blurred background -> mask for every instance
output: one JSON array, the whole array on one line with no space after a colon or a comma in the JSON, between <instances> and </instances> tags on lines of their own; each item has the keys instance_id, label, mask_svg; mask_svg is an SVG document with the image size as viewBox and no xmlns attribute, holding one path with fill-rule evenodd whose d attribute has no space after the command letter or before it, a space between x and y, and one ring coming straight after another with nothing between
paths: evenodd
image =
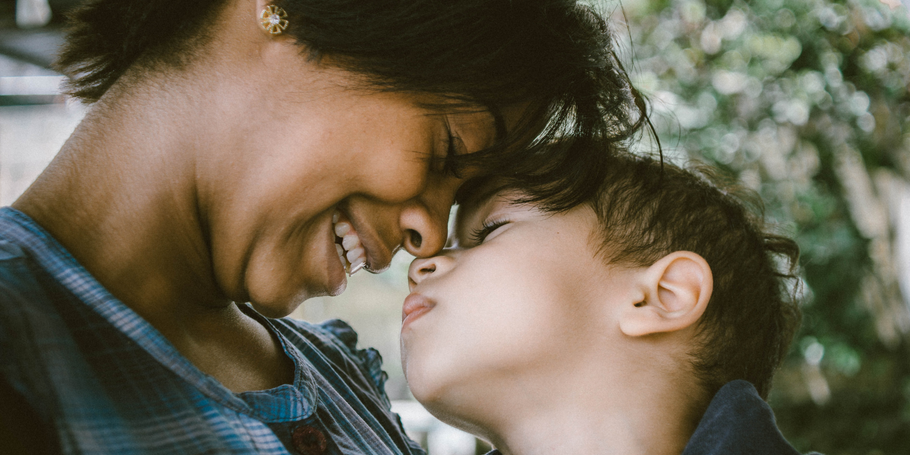
<instances>
[{"instance_id":1,"label":"blurred background","mask_svg":"<svg viewBox=\"0 0 910 455\"><path fill-rule=\"evenodd\" d=\"M768 216L801 245L804 286L803 323L787 361L776 378L770 401L783 434L801 451L815 450L828 454L910 454L910 220L910 22L906 1L757 0L753 1L705 0L649 1L623 1L622 10L614 11L615 29L625 40L622 49L636 85L651 99L656 126L665 149L673 156L699 159L721 167L764 197ZM605 2L603 8L618 8Z\"/></svg>"},{"instance_id":2,"label":"blurred background","mask_svg":"<svg viewBox=\"0 0 910 455\"><path fill-rule=\"evenodd\" d=\"M770 398L783 434L801 451L815 450L831 455L910 454L910 95L910 17L907 0L757 0L753 1L705 0L590 0L590 4L612 18L620 54L639 89L650 99L654 122L667 158L677 161L695 159L715 164L765 197L767 214L783 232L795 237L802 248L803 324ZM79 0L0 0L0 206L13 202L46 165L87 110L59 95L60 77L48 68L62 39L62 18ZM410 432L435 455L485 453L486 444L438 422L412 401L401 371L398 348L401 303L406 295L406 268L410 258L399 255L388 273L376 276L358 273L341 297L309 300L292 316L312 321L342 317L360 332L361 345L375 346L383 355L389 376L388 391ZM651 150L655 144L645 136L640 147Z\"/></svg>"}]
</instances>

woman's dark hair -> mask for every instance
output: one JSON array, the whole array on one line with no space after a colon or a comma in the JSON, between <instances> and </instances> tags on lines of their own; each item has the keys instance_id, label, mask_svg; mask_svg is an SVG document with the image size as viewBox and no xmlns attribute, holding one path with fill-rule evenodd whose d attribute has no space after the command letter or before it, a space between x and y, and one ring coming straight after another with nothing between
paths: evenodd
<instances>
[{"instance_id":1,"label":"woman's dark hair","mask_svg":"<svg viewBox=\"0 0 910 455\"><path fill-rule=\"evenodd\" d=\"M798 246L792 239L771 233L763 218L763 206L758 195L721 178L715 170L706 166L693 167L687 170L652 158L619 153L610 160L607 174L591 204L599 220L599 246L602 257L611 264L646 266L675 251L689 251L701 255L709 264L715 281L712 296L699 322L697 342L690 354L693 369L709 398L728 381L743 379L753 383L763 399L767 397L773 376L787 352L800 320L796 297Z\"/></svg>"},{"instance_id":2,"label":"woman's dark hair","mask_svg":"<svg viewBox=\"0 0 910 455\"><path fill-rule=\"evenodd\" d=\"M374 89L439 95L462 106L489 109L497 119L501 140L489 149L466 156L450 157L447 163L455 174L465 166L476 166L521 182L533 199L555 209L570 206L590 197L605 171L605 157L590 145L596 142L617 150L647 122L645 106L614 52L611 32L602 16L573 0L275 0L274 4L287 10L290 25L284 33L297 39L305 56L361 75ZM91 0L72 14L71 32L55 66L70 77L70 94L90 103L98 100L130 67L178 67L193 58L193 51L208 41L205 24L220 12L227 0ZM504 107L523 106L527 113L519 126L506 133L500 112ZM543 147L557 137L567 137L559 148Z\"/></svg>"}]
</instances>

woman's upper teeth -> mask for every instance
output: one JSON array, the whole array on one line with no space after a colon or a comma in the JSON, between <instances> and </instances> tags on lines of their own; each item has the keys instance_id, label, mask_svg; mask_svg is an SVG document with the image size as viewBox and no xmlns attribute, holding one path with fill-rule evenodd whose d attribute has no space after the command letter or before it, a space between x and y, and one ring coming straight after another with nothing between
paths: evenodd
<instances>
[{"instance_id":1,"label":"woman's upper teeth","mask_svg":"<svg viewBox=\"0 0 910 455\"><path fill-rule=\"evenodd\" d=\"M352 233L347 233L349 234L343 236L342 241L342 245L346 251L350 251L360 246L361 246L360 240L357 235Z\"/></svg>"},{"instance_id":2,"label":"woman's upper teeth","mask_svg":"<svg viewBox=\"0 0 910 455\"><path fill-rule=\"evenodd\" d=\"M342 221L340 222L335 222L334 229L335 234L339 237L343 237L351 231L352 227L349 222Z\"/></svg>"}]
</instances>

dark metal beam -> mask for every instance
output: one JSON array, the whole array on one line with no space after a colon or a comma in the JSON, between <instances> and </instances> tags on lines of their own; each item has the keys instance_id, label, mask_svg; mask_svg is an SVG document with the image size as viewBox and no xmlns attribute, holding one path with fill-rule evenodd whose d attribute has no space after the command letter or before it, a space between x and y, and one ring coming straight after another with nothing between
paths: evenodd
<instances>
[{"instance_id":1,"label":"dark metal beam","mask_svg":"<svg viewBox=\"0 0 910 455\"><path fill-rule=\"evenodd\" d=\"M56 57L59 47L64 43L64 35L60 27L43 27L43 28L27 30L0 28L0 53L19 60L45 68L50 68L53 61Z\"/></svg>"},{"instance_id":2,"label":"dark metal beam","mask_svg":"<svg viewBox=\"0 0 910 455\"><path fill-rule=\"evenodd\" d=\"M16 0L0 0L0 53L19 60L45 68L49 68L56 56L59 48L64 41L63 25L65 21L65 16L74 8L84 0L48 0L52 15L51 22L46 26L37 28L23 29L18 28L15 21L16 5Z\"/></svg>"}]
</instances>

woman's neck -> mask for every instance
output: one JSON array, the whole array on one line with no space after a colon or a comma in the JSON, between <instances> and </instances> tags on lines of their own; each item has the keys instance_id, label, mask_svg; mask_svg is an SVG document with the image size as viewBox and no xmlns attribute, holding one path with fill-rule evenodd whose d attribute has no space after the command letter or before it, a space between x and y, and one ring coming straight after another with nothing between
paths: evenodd
<instances>
[{"instance_id":1,"label":"woman's neck","mask_svg":"<svg viewBox=\"0 0 910 455\"><path fill-rule=\"evenodd\" d=\"M47 169L12 206L31 217L54 236L108 290L156 326L167 326L164 314L176 318L175 309L201 305L209 308L229 305L230 301L219 294L211 272L210 258L197 205L192 149L195 145L190 118L194 108L178 94L183 91L175 81L159 93L151 93L158 85L118 95L117 86L93 107Z\"/></svg>"},{"instance_id":2,"label":"woman's neck","mask_svg":"<svg viewBox=\"0 0 910 455\"><path fill-rule=\"evenodd\" d=\"M293 366L267 330L242 312L216 285L197 192L194 158L200 143L215 135L195 126L193 101L175 95L178 89L171 83L167 93L152 94L146 91L111 101L107 97L94 106L49 167L12 206L28 215L60 242L108 291L158 329L188 360L235 392L263 389L290 382L293 377Z\"/></svg>"}]
</instances>

